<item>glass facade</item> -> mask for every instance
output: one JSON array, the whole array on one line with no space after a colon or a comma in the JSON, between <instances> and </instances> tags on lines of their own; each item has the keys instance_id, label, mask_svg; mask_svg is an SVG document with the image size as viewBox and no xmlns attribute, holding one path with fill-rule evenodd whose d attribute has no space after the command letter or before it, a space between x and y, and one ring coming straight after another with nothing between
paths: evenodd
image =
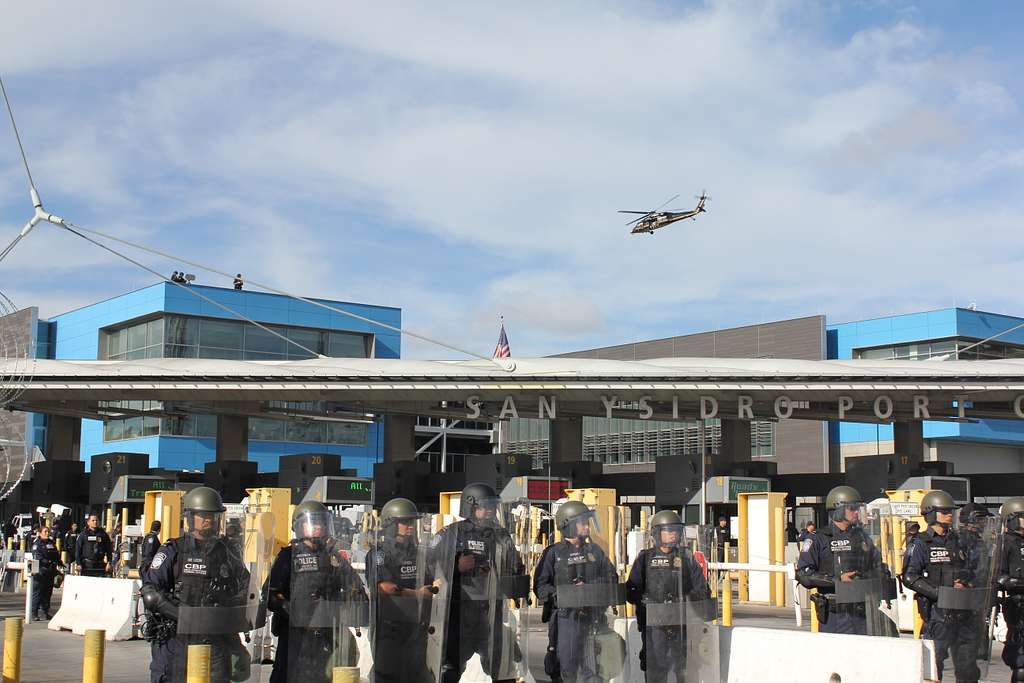
<instances>
[{"instance_id":1,"label":"glass facade","mask_svg":"<svg viewBox=\"0 0 1024 683\"><path fill-rule=\"evenodd\" d=\"M368 425L361 423L339 422L321 420L279 419L269 418L250 418L248 427L250 441L270 441L363 446L367 444ZM115 441L138 438L147 436L216 437L216 415L190 414L179 416L154 416L134 415L129 417L112 419L104 423L103 436L104 441ZM129 410L134 412L163 411L162 403L157 401L104 402L101 407L117 410ZM300 410L314 408L314 404L271 402L273 408Z\"/></svg>"},{"instance_id":2,"label":"glass facade","mask_svg":"<svg viewBox=\"0 0 1024 683\"><path fill-rule=\"evenodd\" d=\"M975 346L980 339L951 338L942 340L924 341L905 344L890 345L868 348L854 349L853 354L855 358L881 360L924 360L947 356L951 359L970 360L1017 358L1024 358L1024 346L993 341Z\"/></svg>"},{"instance_id":3,"label":"glass facade","mask_svg":"<svg viewBox=\"0 0 1024 683\"><path fill-rule=\"evenodd\" d=\"M277 325L265 325L267 330L247 322L176 315L166 315L126 326L101 331L100 358L110 360L128 360L150 358L200 358L238 360L297 360L319 357L369 358L373 349L373 335Z\"/></svg>"},{"instance_id":4,"label":"glass facade","mask_svg":"<svg viewBox=\"0 0 1024 683\"><path fill-rule=\"evenodd\" d=\"M699 452L701 430L699 421L682 422L613 418L583 417L583 459L609 464L651 462L657 457ZM513 452L533 456L535 468L547 464L549 421L536 419L509 420L509 449ZM775 457L775 423L771 421L751 421L751 458L755 459ZM705 446L713 453L720 447L721 437L720 420L713 419L704 421Z\"/></svg>"},{"instance_id":5,"label":"glass facade","mask_svg":"<svg viewBox=\"0 0 1024 683\"><path fill-rule=\"evenodd\" d=\"M164 315L120 327L101 330L99 344L101 360L129 360L151 358L199 358L241 360L294 360L314 358L320 355L331 357L370 358L373 348L373 335L277 325L264 326L295 343L289 342L251 323L177 315ZM249 419L249 440L366 446L368 439L367 424L296 419L282 420L267 417ZM108 442L151 436L216 437L216 416L191 414L183 416L156 417L137 415L105 421L103 429L103 441ZM124 401L104 404L108 408L141 412L162 410L162 403L154 401ZM270 402L271 408L287 411L322 412L322 405L279 402Z\"/></svg>"}]
</instances>

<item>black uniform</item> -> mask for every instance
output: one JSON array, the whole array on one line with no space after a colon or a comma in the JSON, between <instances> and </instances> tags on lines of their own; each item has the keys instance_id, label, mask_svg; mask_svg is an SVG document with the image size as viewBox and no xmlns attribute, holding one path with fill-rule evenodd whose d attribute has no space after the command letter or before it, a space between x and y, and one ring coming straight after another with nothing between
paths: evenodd
<instances>
[{"instance_id":1,"label":"black uniform","mask_svg":"<svg viewBox=\"0 0 1024 683\"><path fill-rule=\"evenodd\" d=\"M1011 681L1016 682L1024 681L1024 537L1017 533L1009 532L1003 535L997 582L1004 592L1002 603L1003 614L1008 628L1007 638L1002 653L1003 662L1012 670Z\"/></svg>"},{"instance_id":2,"label":"black uniform","mask_svg":"<svg viewBox=\"0 0 1024 683\"><path fill-rule=\"evenodd\" d=\"M150 531L145 537L142 543L141 557L139 567L140 576L148 569L160 546L159 537L159 532Z\"/></svg>"},{"instance_id":3,"label":"black uniform","mask_svg":"<svg viewBox=\"0 0 1024 683\"><path fill-rule=\"evenodd\" d=\"M843 553L842 567L858 568L858 578L878 578L872 575L881 568L881 555L869 536L858 526L851 526L845 532L831 522L827 527L811 535L802 543L797 564L797 580L804 588L818 588L820 597L815 597L816 601L826 600L820 606L816 603L819 619L819 632L868 635L866 608L865 603L836 603L835 598L835 583L840 579L836 574L836 554Z\"/></svg>"},{"instance_id":4,"label":"black uniform","mask_svg":"<svg viewBox=\"0 0 1024 683\"><path fill-rule=\"evenodd\" d=\"M561 678L567 681L597 677L592 650L596 635L608 631L606 608L616 602L618 576L601 547L587 541L577 546L566 539L552 546L543 555L535 575L537 597L542 603L554 598L556 624L553 628L557 643L555 651ZM587 606L569 607L558 604L557 595L559 587L592 586L594 589L589 600L585 598L580 602L594 603Z\"/></svg>"},{"instance_id":5,"label":"black uniform","mask_svg":"<svg viewBox=\"0 0 1024 683\"><path fill-rule=\"evenodd\" d=\"M67 564L69 566L76 561L76 551L77 541L80 533L69 530L63 537L63 547L67 554Z\"/></svg>"},{"instance_id":6,"label":"black uniform","mask_svg":"<svg viewBox=\"0 0 1024 683\"><path fill-rule=\"evenodd\" d=\"M106 576L106 565L112 563L112 542L106 531L101 528L93 529L86 529L79 534L76 544L75 555L76 560L81 566L81 574L85 576Z\"/></svg>"},{"instance_id":7,"label":"black uniform","mask_svg":"<svg viewBox=\"0 0 1024 683\"><path fill-rule=\"evenodd\" d=\"M508 636L504 631L501 611L492 599L476 599L480 593L476 589L499 577L525 576L525 568L507 530L496 525L478 524L469 520L461 520L446 527L437 538L435 545L439 552L453 552L453 557L445 557L438 562L452 572L452 579L442 672L442 683L454 683L459 681L467 663L474 653L480 654L483 671L489 675L499 666L503 655L514 643L505 642ZM458 558L468 555L474 557L474 567L468 572L458 572ZM512 598L526 597L528 583L521 596L507 595Z\"/></svg>"},{"instance_id":8,"label":"black uniform","mask_svg":"<svg viewBox=\"0 0 1024 683\"><path fill-rule=\"evenodd\" d=\"M390 681L416 683L431 680L426 661L426 643L431 611L431 600L419 597L379 594L378 587L379 582L393 582L402 589L414 590L433 584L433 575L429 568L419 566L424 560L417 544L413 541L399 542L393 538L386 538L366 555L366 564L371 590L375 592L376 613L373 624L374 630L373 641L374 681Z\"/></svg>"},{"instance_id":9,"label":"black uniform","mask_svg":"<svg viewBox=\"0 0 1024 683\"><path fill-rule=\"evenodd\" d=\"M981 677L976 661L979 645L978 639L980 628L977 621L982 615L966 610L947 610L937 606L940 587L953 587L956 579L969 583L973 581L978 558L969 556L956 531L950 529L942 536L930 528L914 539L908 551L909 557L903 576L903 584L917 593L918 605L924 619L921 637L935 641L936 663L940 679L947 655L952 651L957 682L975 682Z\"/></svg>"},{"instance_id":10,"label":"black uniform","mask_svg":"<svg viewBox=\"0 0 1024 683\"><path fill-rule=\"evenodd\" d=\"M179 607L178 634L162 642L154 641L152 649L151 683L180 683L185 681L188 644L211 644L211 683L227 683L231 680L245 680L251 657L242 645L238 634L250 628L245 612L248 596L249 572L241 558L222 536L203 541L191 533L164 543L154 557L147 571L142 574L143 583L154 587Z\"/></svg>"},{"instance_id":11,"label":"black uniform","mask_svg":"<svg viewBox=\"0 0 1024 683\"><path fill-rule=\"evenodd\" d=\"M645 671L647 683L661 683L668 680L669 671L674 671L677 682L685 680L687 652L685 614L685 606L673 607L685 601L697 602L704 601L699 613L702 619L707 616L709 621L714 616L703 611L710 608L710 591L700 566L688 549L680 547L663 552L658 548L649 548L641 551L634 562L626 586L626 599L637 607L637 624L643 644L640 655L641 668ZM662 610L679 619L655 618L660 624L648 622L648 608Z\"/></svg>"},{"instance_id":12,"label":"black uniform","mask_svg":"<svg viewBox=\"0 0 1024 683\"><path fill-rule=\"evenodd\" d=\"M722 562L726 561L725 554L725 545L731 541L729 526L723 527L716 525L714 528L714 536L716 547L716 551L717 561Z\"/></svg>"},{"instance_id":13,"label":"black uniform","mask_svg":"<svg viewBox=\"0 0 1024 683\"><path fill-rule=\"evenodd\" d=\"M272 629L279 641L270 683L320 683L329 681L328 666L354 666L358 659L358 649L349 627L365 625L368 620L368 598L361 580L348 562L332 545L320 544L312 547L303 540L294 540L280 551L272 566L268 583L268 607L274 614Z\"/></svg>"},{"instance_id":14,"label":"black uniform","mask_svg":"<svg viewBox=\"0 0 1024 683\"><path fill-rule=\"evenodd\" d=\"M33 577L33 592L31 602L31 613L36 617L41 609L46 618L50 619L51 598L54 587L54 580L59 570L60 562L60 554L54 541L50 539L37 538L32 547L33 558L39 561L39 573Z\"/></svg>"}]
</instances>

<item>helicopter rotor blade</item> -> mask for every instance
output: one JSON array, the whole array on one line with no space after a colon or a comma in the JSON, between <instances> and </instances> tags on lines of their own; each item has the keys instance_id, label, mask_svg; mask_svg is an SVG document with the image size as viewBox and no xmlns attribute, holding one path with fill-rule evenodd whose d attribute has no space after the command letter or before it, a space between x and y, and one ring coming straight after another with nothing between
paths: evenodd
<instances>
[{"instance_id":1,"label":"helicopter rotor blade","mask_svg":"<svg viewBox=\"0 0 1024 683\"><path fill-rule=\"evenodd\" d=\"M646 214L646 215L640 217L626 223L626 226L629 226L639 222L645 219L650 214Z\"/></svg>"},{"instance_id":2,"label":"helicopter rotor blade","mask_svg":"<svg viewBox=\"0 0 1024 683\"><path fill-rule=\"evenodd\" d=\"M650 213L653 213L661 209L678 198L681 195L677 194L676 195L672 197L665 202L656 209Z\"/></svg>"},{"instance_id":3,"label":"helicopter rotor blade","mask_svg":"<svg viewBox=\"0 0 1024 683\"><path fill-rule=\"evenodd\" d=\"M620 210L619 213L636 214L642 214L647 215L653 212L649 211L632 211Z\"/></svg>"}]
</instances>

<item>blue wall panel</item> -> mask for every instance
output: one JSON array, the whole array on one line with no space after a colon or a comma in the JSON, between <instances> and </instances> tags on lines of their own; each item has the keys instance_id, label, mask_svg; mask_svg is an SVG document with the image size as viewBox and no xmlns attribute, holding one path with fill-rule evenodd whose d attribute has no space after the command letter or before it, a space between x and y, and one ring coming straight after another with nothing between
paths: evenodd
<instances>
[{"instance_id":1,"label":"blue wall panel","mask_svg":"<svg viewBox=\"0 0 1024 683\"><path fill-rule=\"evenodd\" d=\"M53 358L69 360L96 360L99 356L98 346L100 329L161 312L239 320L236 316L168 282L154 285L53 317ZM191 285L189 289L261 323L302 326L374 334L376 355L380 358L400 358L401 336L388 329L304 302L269 293ZM150 467L202 470L205 464L215 459L215 439L165 436L103 442L103 423L93 420L82 420L81 457L88 464L94 454L116 451L150 454ZM260 471L277 471L279 455L316 451L340 454L344 467L357 469L361 475L371 476L373 463L380 457L376 425L370 425L368 445L361 447L302 443L250 442L250 459L259 463ZM320 302L397 328L401 328L401 310L397 308L315 299Z\"/></svg>"},{"instance_id":2,"label":"blue wall panel","mask_svg":"<svg viewBox=\"0 0 1024 683\"><path fill-rule=\"evenodd\" d=\"M958 336L985 338L1024 323L1022 318L956 308L951 308L826 326L827 356L831 359L851 359L854 349L869 347L912 343ZM945 438L1019 444L1024 442L1024 424L1010 421L985 420L975 424L940 422L925 422L923 430L925 439ZM891 426L881 425L876 432L875 426L853 423L838 423L838 428L829 430L830 438L845 443L893 439ZM1024 344L1024 328L1000 337L1004 342Z\"/></svg>"}]
</instances>

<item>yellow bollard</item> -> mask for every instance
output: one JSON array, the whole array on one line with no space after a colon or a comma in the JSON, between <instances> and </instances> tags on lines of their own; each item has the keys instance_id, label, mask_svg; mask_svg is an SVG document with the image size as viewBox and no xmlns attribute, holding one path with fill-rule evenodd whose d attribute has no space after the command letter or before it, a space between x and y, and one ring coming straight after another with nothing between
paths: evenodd
<instances>
[{"instance_id":1,"label":"yellow bollard","mask_svg":"<svg viewBox=\"0 0 1024 683\"><path fill-rule=\"evenodd\" d=\"M813 602L810 602L810 620L811 632L815 633L819 632L819 624L817 615L817 611ZM808 591L808 596L817 593L817 589L812 589Z\"/></svg>"},{"instance_id":2,"label":"yellow bollard","mask_svg":"<svg viewBox=\"0 0 1024 683\"><path fill-rule=\"evenodd\" d=\"M3 663L3 683L20 683L21 657L23 626L22 617L10 617L5 620L5 633Z\"/></svg>"},{"instance_id":3,"label":"yellow bollard","mask_svg":"<svg viewBox=\"0 0 1024 683\"><path fill-rule=\"evenodd\" d=\"M359 683L359 676L360 672L358 667L348 667L338 666L333 668L332 675L332 683Z\"/></svg>"},{"instance_id":4,"label":"yellow bollard","mask_svg":"<svg viewBox=\"0 0 1024 683\"><path fill-rule=\"evenodd\" d=\"M187 683L210 683L211 679L211 669L210 665L211 651L211 646L207 644L203 645L189 645L187 653Z\"/></svg>"},{"instance_id":5,"label":"yellow bollard","mask_svg":"<svg viewBox=\"0 0 1024 683\"><path fill-rule=\"evenodd\" d=\"M728 571L722 573L723 579L721 591L722 611L722 626L732 627L733 623L732 586L732 574Z\"/></svg>"},{"instance_id":6,"label":"yellow bollard","mask_svg":"<svg viewBox=\"0 0 1024 683\"><path fill-rule=\"evenodd\" d=\"M22 536L20 540L20 549L22 553L26 552L27 548L27 536Z\"/></svg>"},{"instance_id":7,"label":"yellow bollard","mask_svg":"<svg viewBox=\"0 0 1024 683\"><path fill-rule=\"evenodd\" d=\"M105 640L105 631L90 629L85 632L82 683L102 683L103 675Z\"/></svg>"}]
</instances>

